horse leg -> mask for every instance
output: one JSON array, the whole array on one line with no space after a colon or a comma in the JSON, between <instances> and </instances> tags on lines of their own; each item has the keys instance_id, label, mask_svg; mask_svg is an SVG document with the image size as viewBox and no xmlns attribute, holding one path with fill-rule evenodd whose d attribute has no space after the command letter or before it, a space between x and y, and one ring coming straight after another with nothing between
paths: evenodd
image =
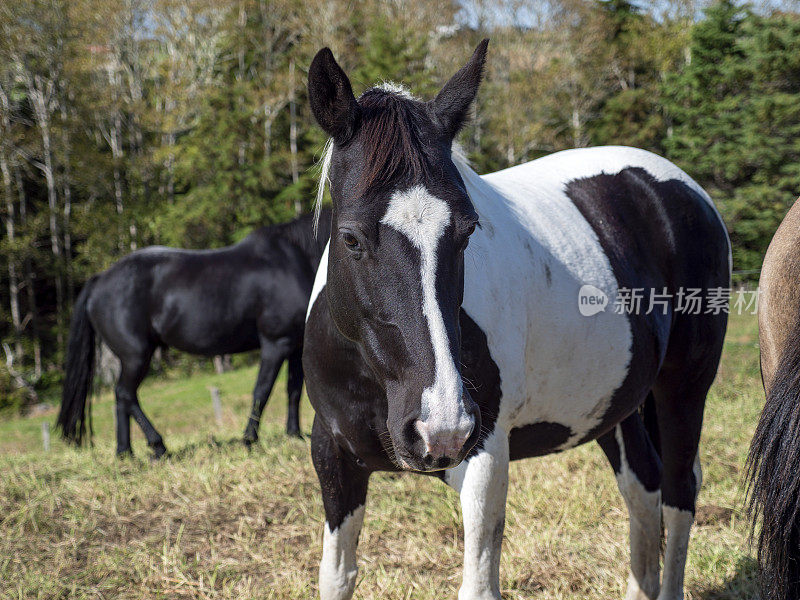
<instances>
[{"instance_id":1,"label":"horse leg","mask_svg":"<svg viewBox=\"0 0 800 600\"><path fill-rule=\"evenodd\" d=\"M121 371L115 389L116 407L117 453L120 456L132 454L130 439L130 418L133 414L133 406L139 404L136 396L138 387L146 374L149 366L149 362L152 351L146 351L133 358L127 357L121 360Z\"/></svg>"},{"instance_id":2,"label":"horse leg","mask_svg":"<svg viewBox=\"0 0 800 600\"><path fill-rule=\"evenodd\" d=\"M299 407L303 383L302 350L302 346L289 355L288 364L287 393L288 397L286 433L290 436L302 438L299 421Z\"/></svg>"},{"instance_id":3,"label":"horse leg","mask_svg":"<svg viewBox=\"0 0 800 600\"><path fill-rule=\"evenodd\" d=\"M695 505L701 482L701 474L699 466L698 451L706 393L710 384L697 386L677 376L667 385L661 377L655 389L657 420L663 465L662 488L662 503L663 521L666 532L666 543L662 587L658 600L683 600L684 575L690 530L694 521Z\"/></svg>"},{"instance_id":4,"label":"horse leg","mask_svg":"<svg viewBox=\"0 0 800 600\"><path fill-rule=\"evenodd\" d=\"M630 523L630 572L625 600L657 600L660 585L659 572L661 529L661 462L645 428L640 413L636 411L612 430L600 438L598 442L614 469L619 489L628 508Z\"/></svg>"},{"instance_id":5,"label":"horse leg","mask_svg":"<svg viewBox=\"0 0 800 600\"><path fill-rule=\"evenodd\" d=\"M131 406L131 413L135 420L142 430L146 438L148 445L153 452L153 457L157 459L165 455L167 451L163 442L163 438L157 431L142 410L138 401L138 397L134 394L133 402Z\"/></svg>"},{"instance_id":6,"label":"horse leg","mask_svg":"<svg viewBox=\"0 0 800 600\"><path fill-rule=\"evenodd\" d=\"M130 441L130 414L126 399L127 395L125 391L121 391L119 380L115 390L116 403L115 407L116 427L117 447L116 454L121 457L128 455L132 455L132 451Z\"/></svg>"},{"instance_id":7,"label":"horse leg","mask_svg":"<svg viewBox=\"0 0 800 600\"><path fill-rule=\"evenodd\" d=\"M499 572L508 485L509 451L508 434L502 430L495 430L484 442L483 448L466 461L445 473L445 482L459 492L462 508L465 544L462 586L458 595L459 600L501 600Z\"/></svg>"},{"instance_id":8,"label":"horse leg","mask_svg":"<svg viewBox=\"0 0 800 600\"><path fill-rule=\"evenodd\" d=\"M312 430L311 445L312 459L321 487L326 520L323 537L323 552L319 572L319 588L321 600L349 600L353 595L358 572L356 561L356 552L359 534L362 526L368 485L369 472L355 464L352 459L341 450L316 418Z\"/></svg>"},{"instance_id":9,"label":"horse leg","mask_svg":"<svg viewBox=\"0 0 800 600\"><path fill-rule=\"evenodd\" d=\"M288 354L288 340L273 341L261 339L261 360L258 374L253 394L253 404L244 435L244 443L248 446L258 441L258 431L260 420L281 365Z\"/></svg>"}]
</instances>

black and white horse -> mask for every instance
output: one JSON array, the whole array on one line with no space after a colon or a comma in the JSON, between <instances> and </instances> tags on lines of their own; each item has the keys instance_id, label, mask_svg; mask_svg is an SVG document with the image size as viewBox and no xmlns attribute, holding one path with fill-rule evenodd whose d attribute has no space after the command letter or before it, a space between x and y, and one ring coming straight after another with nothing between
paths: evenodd
<instances>
[{"instance_id":1,"label":"black and white horse","mask_svg":"<svg viewBox=\"0 0 800 600\"><path fill-rule=\"evenodd\" d=\"M74 308L68 345L62 400L58 423L67 439L80 444L86 435L87 399L93 376L96 333L121 361L121 371L116 387L117 453L130 453L130 417L135 418L157 458L166 452L163 440L139 406L137 389L147 373L154 350L160 345L206 356L244 352L260 348L261 360L253 395L253 405L243 438L248 445L258 440L259 421L281 365L288 359L288 403L287 434L300 435L298 410L303 380L302 347L305 313L319 261L329 233L330 213L326 210L320 231L315 232L308 216L281 225L259 228L235 246L214 250L195 251L153 246L127 255L104 272L91 278L79 295Z\"/></svg>"},{"instance_id":2,"label":"black and white horse","mask_svg":"<svg viewBox=\"0 0 800 600\"><path fill-rule=\"evenodd\" d=\"M452 140L464 122L481 80L488 41L483 41L470 60L429 103L389 86L368 89L357 101L347 77L326 47L317 54L309 70L309 97L316 120L333 139L323 165L333 198L332 235L317 275L307 317L303 360L309 396L316 411L312 435L312 456L321 486L326 518L319 586L323 600L351 598L356 581L356 547L371 473L378 470L433 472L461 493L466 547L460 600L500 598L499 569L510 460L556 452L596 439L609 459L630 512L631 567L627 599L682 599L685 560L700 478L697 456L705 398L718 366L727 319L724 311L696 314L680 313L672 300L662 310L610 310L624 290L646 288L677 295L680 288L725 288L730 281L730 248L726 230L708 195L680 169L656 155L632 148L606 147L567 151L481 177L451 151ZM583 285L606 295L610 306L590 316L582 316L577 299ZM659 578L662 516L667 535L663 579Z\"/></svg>"}]
</instances>

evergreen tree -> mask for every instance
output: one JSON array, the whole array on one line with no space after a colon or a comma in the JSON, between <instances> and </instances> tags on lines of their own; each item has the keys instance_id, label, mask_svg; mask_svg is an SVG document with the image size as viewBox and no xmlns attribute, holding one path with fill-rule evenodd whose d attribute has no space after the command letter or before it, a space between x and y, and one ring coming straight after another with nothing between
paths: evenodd
<instances>
[{"instance_id":1,"label":"evergreen tree","mask_svg":"<svg viewBox=\"0 0 800 600\"><path fill-rule=\"evenodd\" d=\"M743 23L748 13L732 0L721 0L706 10L705 18L696 24L692 31L689 63L678 73L668 79L665 91L665 104L673 123L672 132L665 141L667 152L673 159L690 168L690 174L702 181L710 184L729 196L740 182L742 149L738 139L742 109L747 103L749 91L745 85L745 56L738 43Z\"/></svg>"},{"instance_id":2,"label":"evergreen tree","mask_svg":"<svg viewBox=\"0 0 800 600\"><path fill-rule=\"evenodd\" d=\"M795 15L777 15L770 17L753 16L742 28L743 35L740 45L747 58L745 73L750 91L746 107L741 112L742 120L737 140L741 145L741 172L745 177L726 204L726 215L732 228L735 254L741 269L757 269L772 235L790 206L800 193L800 19Z\"/></svg>"},{"instance_id":3,"label":"evergreen tree","mask_svg":"<svg viewBox=\"0 0 800 600\"><path fill-rule=\"evenodd\" d=\"M352 78L355 84L363 89L382 82L402 83L414 94L426 98L438 91L430 69L425 65L428 54L428 33L410 30L403 22L386 15L382 15L368 22L360 52L359 66L353 71Z\"/></svg>"},{"instance_id":4,"label":"evergreen tree","mask_svg":"<svg viewBox=\"0 0 800 600\"><path fill-rule=\"evenodd\" d=\"M800 29L796 15L757 16L730 0L720 0L706 11L704 19L695 25L692 33L691 60L682 72L670 78L665 89L668 110L674 125L673 133L665 141L668 155L707 188L719 205L730 231L734 250L735 269L756 269L776 227L800 189L798 130L800 123L800 81L798 77Z\"/></svg>"}]
</instances>

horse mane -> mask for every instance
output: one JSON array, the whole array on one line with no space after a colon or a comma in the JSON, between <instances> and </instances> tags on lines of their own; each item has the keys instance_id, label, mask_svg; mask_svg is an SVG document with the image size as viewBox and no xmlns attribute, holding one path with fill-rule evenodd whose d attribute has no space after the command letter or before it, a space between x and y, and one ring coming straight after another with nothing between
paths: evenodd
<instances>
[{"instance_id":1,"label":"horse mane","mask_svg":"<svg viewBox=\"0 0 800 600\"><path fill-rule=\"evenodd\" d=\"M434 158L431 154L431 148L425 144L420 135L424 125L430 118L423 102L419 101L398 84L386 82L380 85L366 90L357 101L361 110L360 126L356 135L363 148L367 163L357 184L358 191L362 193L370 187L384 185L399 179L419 179L430 167ZM320 163L320 175L316 198L315 215L320 209L326 184L329 180L333 143L331 138L325 145Z\"/></svg>"},{"instance_id":2,"label":"horse mane","mask_svg":"<svg viewBox=\"0 0 800 600\"><path fill-rule=\"evenodd\" d=\"M283 239L302 250L313 264L317 264L321 257L330 235L330 224L331 220L330 209L315 210L315 215L304 215L287 222L269 226L262 227L254 231L248 236L258 240L263 239L278 238ZM321 218L321 227L317 226Z\"/></svg>"}]
</instances>

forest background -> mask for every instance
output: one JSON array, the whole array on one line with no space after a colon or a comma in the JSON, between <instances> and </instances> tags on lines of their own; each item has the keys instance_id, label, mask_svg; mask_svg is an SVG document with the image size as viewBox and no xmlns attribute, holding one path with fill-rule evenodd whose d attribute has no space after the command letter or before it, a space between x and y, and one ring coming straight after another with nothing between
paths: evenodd
<instances>
[{"instance_id":1,"label":"forest background","mask_svg":"<svg viewBox=\"0 0 800 600\"><path fill-rule=\"evenodd\" d=\"M351 77L357 94L380 80L399 81L423 98L430 98L484 36L492 39L486 73L473 120L461 140L479 173L496 170L566 148L617 143L645 148L674 160L710 192L722 213L732 238L737 283L753 283L774 230L800 191L800 4L795 0L747 4L726 0L201 0L4 0L0 5L0 341L0 409L19 409L58 390L72 304L85 279L137 248L154 244L207 249L235 243L259 226L284 221L310 209L316 180L314 165L326 140L310 115L305 85L308 64L318 48L328 44Z\"/></svg>"}]
</instances>

